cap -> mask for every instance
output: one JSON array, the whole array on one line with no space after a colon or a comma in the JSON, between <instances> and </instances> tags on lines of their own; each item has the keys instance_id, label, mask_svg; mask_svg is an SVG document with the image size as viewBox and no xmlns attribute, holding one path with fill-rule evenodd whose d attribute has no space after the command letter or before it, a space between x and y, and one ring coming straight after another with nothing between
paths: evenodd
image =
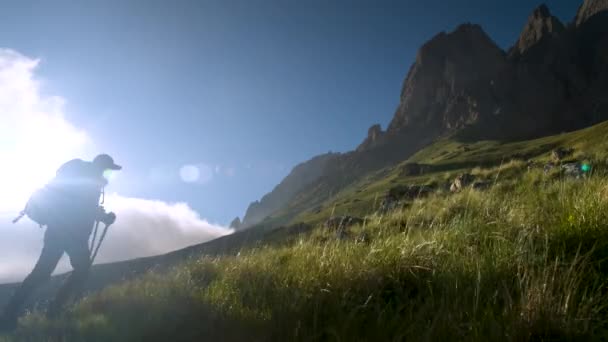
<instances>
[{"instance_id":1,"label":"cap","mask_svg":"<svg viewBox=\"0 0 608 342\"><path fill-rule=\"evenodd\" d=\"M105 170L120 170L123 168L119 165L115 164L113 158L107 154L100 154L94 158L93 163L94 164L99 166Z\"/></svg>"}]
</instances>

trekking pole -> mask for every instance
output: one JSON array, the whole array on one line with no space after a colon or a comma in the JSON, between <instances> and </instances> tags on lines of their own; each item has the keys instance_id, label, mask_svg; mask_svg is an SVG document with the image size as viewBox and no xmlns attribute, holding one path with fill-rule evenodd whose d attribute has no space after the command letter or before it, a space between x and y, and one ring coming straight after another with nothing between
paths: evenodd
<instances>
[{"instance_id":1,"label":"trekking pole","mask_svg":"<svg viewBox=\"0 0 608 342\"><path fill-rule=\"evenodd\" d=\"M104 240L109 228L111 225L112 224L106 224L102 233L95 249L92 255L91 256L90 262L91 264L92 265Z\"/></svg>"},{"instance_id":2,"label":"trekking pole","mask_svg":"<svg viewBox=\"0 0 608 342\"><path fill-rule=\"evenodd\" d=\"M102 241L105 236L106 232L108 228L108 225L106 225L104 232L95 250L92 249L95 247L95 241L97 237L100 220L96 220L93 232L93 236L89 247L91 264L92 265L94 260L96 256ZM101 188L101 194L100 192L101 197L99 205L100 210L105 213L105 211L103 205L105 202L105 186Z\"/></svg>"},{"instance_id":3,"label":"trekking pole","mask_svg":"<svg viewBox=\"0 0 608 342\"><path fill-rule=\"evenodd\" d=\"M95 244L98 232L98 229L100 221L96 220L95 225L93 231L93 233L89 249L91 255L93 251L93 249L95 246Z\"/></svg>"},{"instance_id":4,"label":"trekking pole","mask_svg":"<svg viewBox=\"0 0 608 342\"><path fill-rule=\"evenodd\" d=\"M92 233L92 237L89 248L90 254L93 253L93 249L95 246L96 239L98 234L100 220L98 218L95 222L94 228ZM104 213L105 213L104 207L100 205L99 208L100 211ZM102 205L103 203L103 198L101 203ZM103 193L103 188L102 190L102 195Z\"/></svg>"}]
</instances>

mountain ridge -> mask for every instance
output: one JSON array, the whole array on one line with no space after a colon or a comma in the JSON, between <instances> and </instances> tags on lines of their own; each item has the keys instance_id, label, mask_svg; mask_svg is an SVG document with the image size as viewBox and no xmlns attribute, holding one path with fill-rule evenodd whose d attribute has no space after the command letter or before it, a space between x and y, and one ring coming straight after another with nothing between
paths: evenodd
<instances>
[{"instance_id":1,"label":"mountain ridge","mask_svg":"<svg viewBox=\"0 0 608 342\"><path fill-rule=\"evenodd\" d=\"M453 32L440 32L421 47L404 81L400 95L400 102L385 132L378 124L370 127L367 136L355 150L330 158L321 173L309 178L311 182L295 191L280 190L289 196L276 196L276 189L265 196L282 198L273 206L267 207L263 215L256 215L254 222L286 223L300 211L313 210L338 192L367 174L394 165L412 155L415 151L444 136L456 133L463 139L473 141L482 139L519 140L579 129L608 119L608 101L601 96L608 91L608 20L601 20L608 12L608 0L585 0L572 23L566 26L553 16L546 4L534 8L514 45L507 51L502 50L478 24L461 24ZM255 211L257 205L255 201L247 212Z\"/></svg>"}]
</instances>

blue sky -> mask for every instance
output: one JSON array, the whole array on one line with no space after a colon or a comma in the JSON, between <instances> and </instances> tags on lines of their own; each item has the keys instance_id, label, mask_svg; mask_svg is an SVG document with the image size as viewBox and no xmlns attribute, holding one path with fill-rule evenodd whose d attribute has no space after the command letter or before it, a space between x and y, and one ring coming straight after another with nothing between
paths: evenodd
<instances>
[{"instance_id":1,"label":"blue sky","mask_svg":"<svg viewBox=\"0 0 608 342\"><path fill-rule=\"evenodd\" d=\"M420 45L440 31L448 31L465 22L479 23L501 47L506 48L514 43L528 16L539 3L527 1L332 1L208 0L142 1L28 1L3 2L0 14L0 45L41 60L37 75L44 80L44 92L59 95L67 100L66 114L69 121L92 136L101 151L112 153L126 168L113 186L123 194L166 201L186 201L206 219L224 224L244 212L248 204L273 188L295 164L327 151L346 151L355 148L364 138L368 127L377 122L386 127L397 105L402 83ZM546 2L554 14L567 23L572 20L580 2L569 0ZM179 169L186 164L197 164L203 172L204 183L185 183L179 179Z\"/></svg>"}]
</instances>

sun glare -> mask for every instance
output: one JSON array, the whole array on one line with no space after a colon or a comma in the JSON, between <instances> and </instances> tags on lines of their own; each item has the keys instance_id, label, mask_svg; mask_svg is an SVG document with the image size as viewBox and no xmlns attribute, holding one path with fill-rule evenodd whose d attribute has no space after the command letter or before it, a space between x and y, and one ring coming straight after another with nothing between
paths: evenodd
<instances>
[{"instance_id":1,"label":"sun glare","mask_svg":"<svg viewBox=\"0 0 608 342\"><path fill-rule=\"evenodd\" d=\"M86 140L83 134L56 120L49 120L41 115L36 118L36 121L26 125L21 125L23 131L12 136L18 136L17 141L13 141L5 146L0 147L4 160L4 166L0 174L0 207L7 209L17 209L22 207L29 196L34 190L42 186L53 177L57 168L64 162L76 156Z\"/></svg>"},{"instance_id":2,"label":"sun glare","mask_svg":"<svg viewBox=\"0 0 608 342\"><path fill-rule=\"evenodd\" d=\"M2 158L2 167L0 171L0 211L4 214L21 210L32 192L43 185L54 176L56 169L65 161L82 155L88 141L86 134L65 121L63 113L64 101L61 97L42 95L41 84L33 74L40 61L21 55L13 50L0 49L0 158Z\"/></svg>"},{"instance_id":3,"label":"sun glare","mask_svg":"<svg viewBox=\"0 0 608 342\"><path fill-rule=\"evenodd\" d=\"M3 125L0 129L0 135L7 129L11 130L10 134L5 135L13 138L9 141L4 141L0 147L0 152L3 157L3 167L0 173L0 207L4 210L17 210L23 207L29 196L34 190L42 186L53 177L57 168L64 162L77 156L86 142L86 136L66 123L59 114L36 113L31 115L24 115L12 125Z\"/></svg>"}]
</instances>

